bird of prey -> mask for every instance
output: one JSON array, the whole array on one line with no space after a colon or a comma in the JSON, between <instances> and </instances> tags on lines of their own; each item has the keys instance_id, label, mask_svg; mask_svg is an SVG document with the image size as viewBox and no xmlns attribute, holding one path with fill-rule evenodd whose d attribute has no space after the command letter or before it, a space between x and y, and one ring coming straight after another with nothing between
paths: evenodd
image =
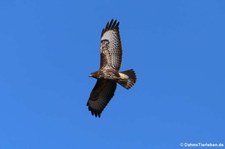
<instances>
[{"instance_id":1,"label":"bird of prey","mask_svg":"<svg viewBox=\"0 0 225 149\"><path fill-rule=\"evenodd\" d=\"M109 102L114 95L117 85L117 83L121 85L123 87L127 89L130 89L136 82L136 75L133 69L130 69L125 71L119 72L120 66L121 66L122 56L122 49L119 31L119 22L116 20L112 20L107 23L101 34L100 55L100 66L99 70L90 74L90 78L91 77L98 79L90 95L89 99L87 103L88 108L95 117L100 117L102 112Z\"/></svg>"}]
</instances>

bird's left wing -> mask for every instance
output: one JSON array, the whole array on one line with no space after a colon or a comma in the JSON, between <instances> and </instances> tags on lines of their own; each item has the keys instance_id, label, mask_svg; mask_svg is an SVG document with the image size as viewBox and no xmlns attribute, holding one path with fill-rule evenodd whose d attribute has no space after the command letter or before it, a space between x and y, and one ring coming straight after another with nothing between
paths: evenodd
<instances>
[{"instance_id":1,"label":"bird's left wing","mask_svg":"<svg viewBox=\"0 0 225 149\"><path fill-rule=\"evenodd\" d=\"M101 62L100 68L105 67L103 66L108 66L116 70L119 70L121 65L122 59L122 49L120 37L119 30L119 23L117 20L113 20L113 18L111 21L107 23L105 27L102 31L101 36L101 48L100 46L101 57L100 64Z\"/></svg>"},{"instance_id":2,"label":"bird's left wing","mask_svg":"<svg viewBox=\"0 0 225 149\"><path fill-rule=\"evenodd\" d=\"M92 115L94 115L96 117L100 117L102 112L110 100L113 96L117 85L115 81L102 79L98 79L91 93L88 101L87 104L89 111L91 111Z\"/></svg>"}]
</instances>

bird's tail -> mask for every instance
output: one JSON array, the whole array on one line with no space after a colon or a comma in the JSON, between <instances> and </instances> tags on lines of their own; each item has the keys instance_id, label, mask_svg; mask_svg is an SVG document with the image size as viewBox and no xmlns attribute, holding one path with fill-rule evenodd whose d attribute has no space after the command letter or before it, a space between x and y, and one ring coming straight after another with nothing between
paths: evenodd
<instances>
[{"instance_id":1,"label":"bird's tail","mask_svg":"<svg viewBox=\"0 0 225 149\"><path fill-rule=\"evenodd\" d=\"M119 73L120 75L120 80L118 82L120 85L127 89L130 89L136 82L136 75L133 69L129 69L131 70L127 70Z\"/></svg>"}]
</instances>

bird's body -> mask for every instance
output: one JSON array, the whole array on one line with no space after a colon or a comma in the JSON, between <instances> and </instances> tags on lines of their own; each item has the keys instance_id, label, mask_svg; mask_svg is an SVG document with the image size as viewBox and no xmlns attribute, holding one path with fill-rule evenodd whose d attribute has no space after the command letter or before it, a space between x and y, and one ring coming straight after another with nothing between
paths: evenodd
<instances>
[{"instance_id":1,"label":"bird's body","mask_svg":"<svg viewBox=\"0 0 225 149\"><path fill-rule=\"evenodd\" d=\"M97 79L97 82L92 91L90 95L89 99L87 103L88 108L91 112L93 116L94 114L96 117L100 117L102 112L108 103L114 95L115 89L116 91L117 83L118 83L127 89L131 88L135 83L136 81L136 77L135 72L131 69L126 71L120 72L119 71L121 65L122 59L122 49L119 32L119 22L116 21L118 20L111 20L111 21L107 23L106 27L102 30L101 38L100 55L101 60L100 61L100 69L97 71L90 74L90 76Z\"/></svg>"},{"instance_id":2,"label":"bird's body","mask_svg":"<svg viewBox=\"0 0 225 149\"><path fill-rule=\"evenodd\" d=\"M108 79L112 80L117 81L120 79L120 76L118 72L112 69L100 69L100 70L93 73L92 72L90 76L97 79Z\"/></svg>"}]
</instances>

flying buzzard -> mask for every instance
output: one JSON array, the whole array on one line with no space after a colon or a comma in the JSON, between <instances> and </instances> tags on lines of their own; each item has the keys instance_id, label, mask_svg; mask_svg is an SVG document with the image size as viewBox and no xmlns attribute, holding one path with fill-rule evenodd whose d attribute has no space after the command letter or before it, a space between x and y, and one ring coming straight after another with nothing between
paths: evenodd
<instances>
[{"instance_id":1,"label":"flying buzzard","mask_svg":"<svg viewBox=\"0 0 225 149\"><path fill-rule=\"evenodd\" d=\"M118 72L120 68L122 59L122 49L119 31L119 22L116 20L111 19L111 21L107 23L101 34L100 57L100 69L97 71L90 74L90 78L91 77L98 79L90 95L89 99L87 103L88 108L95 117L100 117L102 112L113 96L116 89L118 83L122 86L127 89L129 89L135 84L136 80L136 76L134 70L132 69L121 72Z\"/></svg>"}]
</instances>

